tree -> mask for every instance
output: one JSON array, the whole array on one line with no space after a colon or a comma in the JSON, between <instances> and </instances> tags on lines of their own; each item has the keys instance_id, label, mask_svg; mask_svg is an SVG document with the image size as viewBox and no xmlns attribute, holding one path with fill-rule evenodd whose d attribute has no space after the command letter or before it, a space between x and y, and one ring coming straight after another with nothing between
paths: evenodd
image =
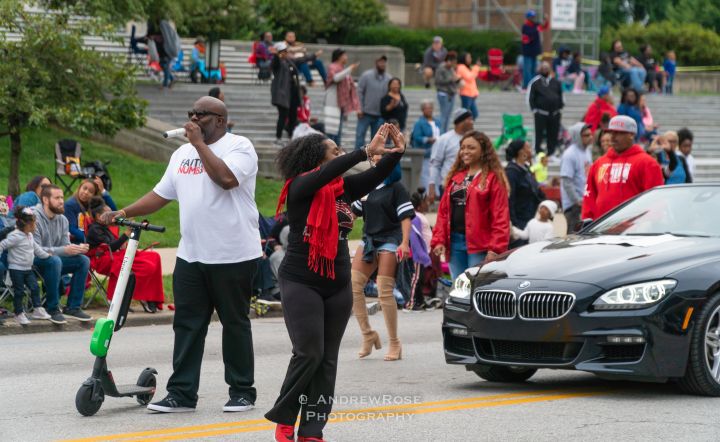
<instances>
[{"instance_id":1,"label":"tree","mask_svg":"<svg viewBox=\"0 0 720 442\"><path fill-rule=\"evenodd\" d=\"M657 22L666 19L667 10L672 4L674 0L602 0L602 12L601 23L603 27L617 27L624 24L635 22L645 23Z\"/></svg>"},{"instance_id":2,"label":"tree","mask_svg":"<svg viewBox=\"0 0 720 442\"><path fill-rule=\"evenodd\" d=\"M135 7L142 13L142 0L119 2L110 0L48 1L0 2L0 52L2 59L0 66L0 136L9 136L11 153L8 193L16 196L20 189L18 179L23 130L29 127L41 127L54 123L85 135L96 133L112 135L122 128L133 128L144 124L146 103L136 95L134 70L114 57L83 47L82 35L95 35L113 39L117 23L130 15ZM32 7L47 8L38 10Z\"/></svg>"},{"instance_id":3,"label":"tree","mask_svg":"<svg viewBox=\"0 0 720 442\"><path fill-rule=\"evenodd\" d=\"M213 40L224 38L233 38L249 28L254 21L250 0L179 0L174 3L179 6L180 14L175 14L176 24L181 34L192 36L206 36Z\"/></svg>"},{"instance_id":4,"label":"tree","mask_svg":"<svg viewBox=\"0 0 720 442\"><path fill-rule=\"evenodd\" d=\"M668 19L675 23L696 23L707 29L711 29L720 34L720 5L717 0L678 0L676 4L669 6L667 13Z\"/></svg>"},{"instance_id":5,"label":"tree","mask_svg":"<svg viewBox=\"0 0 720 442\"><path fill-rule=\"evenodd\" d=\"M339 43L344 42L347 36L363 26L371 26L385 24L387 21L387 16L384 5L377 0L335 0L331 2L330 20L334 28L328 36L328 40Z\"/></svg>"}]
</instances>

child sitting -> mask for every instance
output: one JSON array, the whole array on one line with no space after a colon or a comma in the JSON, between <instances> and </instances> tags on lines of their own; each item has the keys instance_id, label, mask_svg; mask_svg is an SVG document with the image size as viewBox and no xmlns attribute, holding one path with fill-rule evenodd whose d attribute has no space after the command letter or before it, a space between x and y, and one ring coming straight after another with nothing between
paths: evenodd
<instances>
[{"instance_id":1,"label":"child sitting","mask_svg":"<svg viewBox=\"0 0 720 442\"><path fill-rule=\"evenodd\" d=\"M515 238L527 240L531 243L553 239L555 236L553 223L554 215L557 211L557 205L554 201L548 200L541 202L535 217L529 221L524 230L521 230L514 226L512 228L512 233Z\"/></svg>"},{"instance_id":2,"label":"child sitting","mask_svg":"<svg viewBox=\"0 0 720 442\"><path fill-rule=\"evenodd\" d=\"M0 254L8 249L8 267L13 286L14 298L13 296L15 319L22 326L28 325L30 321L24 311L23 302L25 287L29 289L33 306L32 319L50 319L51 317L41 305L38 282L32 268L35 256L44 259L50 257L49 253L44 250L35 241L32 233L35 229L35 215L31 208L17 205L14 212L16 227L4 240L0 241Z\"/></svg>"},{"instance_id":3,"label":"child sitting","mask_svg":"<svg viewBox=\"0 0 720 442\"><path fill-rule=\"evenodd\" d=\"M119 276L125 252L125 244L128 239L129 232L119 236L112 232L109 227L98 222L101 215L105 212L110 210L103 199L99 197L93 197L90 201L89 206L94 222L88 227L87 240L91 250L87 253L91 260L91 267L99 273L109 275L108 291L108 298L112 299ZM163 308L164 296L160 255L156 251L137 250L132 266L132 270L136 278L135 289L132 298L139 301L147 313L155 313ZM106 247L106 252L101 251Z\"/></svg>"}]
</instances>

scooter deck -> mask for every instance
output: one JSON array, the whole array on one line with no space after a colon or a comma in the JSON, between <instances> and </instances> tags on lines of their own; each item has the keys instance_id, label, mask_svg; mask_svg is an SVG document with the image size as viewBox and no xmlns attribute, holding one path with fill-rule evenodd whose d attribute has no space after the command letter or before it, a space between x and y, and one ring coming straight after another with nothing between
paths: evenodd
<instances>
[{"instance_id":1,"label":"scooter deck","mask_svg":"<svg viewBox=\"0 0 720 442\"><path fill-rule=\"evenodd\" d=\"M156 387L148 387L140 386L133 384L129 384L127 385L120 385L116 387L118 392L120 396L134 396L143 394L147 394L154 391Z\"/></svg>"}]
</instances>

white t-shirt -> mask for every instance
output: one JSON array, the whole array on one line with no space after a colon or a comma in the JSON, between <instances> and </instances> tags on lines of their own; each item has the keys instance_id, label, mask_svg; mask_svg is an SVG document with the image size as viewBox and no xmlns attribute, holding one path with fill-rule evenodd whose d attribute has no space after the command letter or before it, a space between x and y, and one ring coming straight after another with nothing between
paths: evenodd
<instances>
[{"instance_id":1,"label":"white t-shirt","mask_svg":"<svg viewBox=\"0 0 720 442\"><path fill-rule=\"evenodd\" d=\"M178 257L186 261L213 264L235 263L257 258L262 255L258 221L259 215L254 199L256 179L258 168L258 157L251 142L247 138L228 133L209 147L214 154L223 160L238 180L239 186L226 191L215 183L205 172L198 153L193 145L189 143L182 145L173 154L164 175L153 191L162 198L179 202L181 238L177 253Z\"/></svg>"}]
</instances>

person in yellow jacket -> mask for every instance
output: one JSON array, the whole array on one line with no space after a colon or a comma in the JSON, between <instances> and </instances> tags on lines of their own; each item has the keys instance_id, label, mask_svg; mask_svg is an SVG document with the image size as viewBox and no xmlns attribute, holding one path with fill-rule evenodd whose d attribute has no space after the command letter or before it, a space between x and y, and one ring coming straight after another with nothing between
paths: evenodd
<instances>
[{"instance_id":1,"label":"person in yellow jacket","mask_svg":"<svg viewBox=\"0 0 720 442\"><path fill-rule=\"evenodd\" d=\"M547 183L548 177L548 159L546 153L540 152L536 158L536 163L531 166L530 170L533 174L537 182L542 185Z\"/></svg>"}]
</instances>

